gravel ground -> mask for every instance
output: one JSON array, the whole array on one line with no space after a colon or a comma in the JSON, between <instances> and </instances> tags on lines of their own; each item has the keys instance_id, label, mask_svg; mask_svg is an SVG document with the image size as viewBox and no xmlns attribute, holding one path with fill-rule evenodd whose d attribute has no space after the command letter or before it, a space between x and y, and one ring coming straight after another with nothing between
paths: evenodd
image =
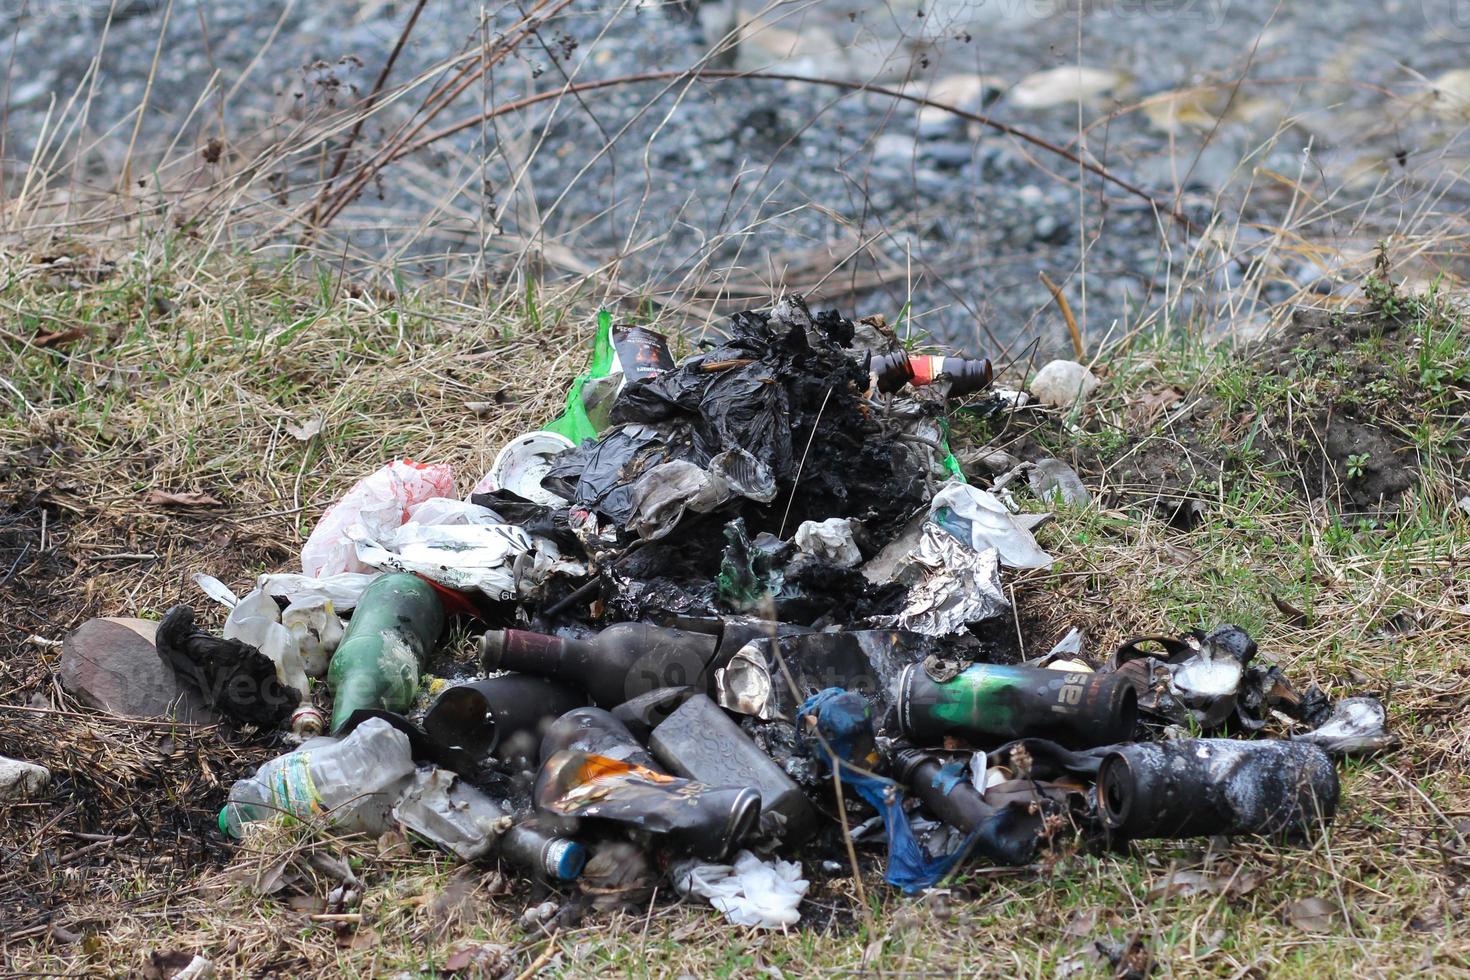
<instances>
[{"instance_id":1,"label":"gravel ground","mask_svg":"<svg viewBox=\"0 0 1470 980\"><path fill-rule=\"evenodd\" d=\"M1076 165L964 120L830 87L762 80L695 83L678 100L649 84L604 90L468 132L396 170L338 221L358 246L431 273L448 253L501 252L539 235L594 266L622 254L621 281L673 287L687 277L758 293L774 283L808 288L849 255L858 255L812 291L819 302L896 317L907 303L917 328L980 354L1038 335L1050 346L1064 337L1038 272L1062 281L1090 336L1126 328L1177 288L1182 234L1162 249L1161 221L1147 204L1089 175L1080 201ZM1123 177L1158 191L1199 222L1215 213L1246 247L1316 205L1333 213L1300 227L1304 237L1357 256L1425 210L1429 192L1449 190L1428 213L1450 223L1466 210L1464 190L1429 179L1464 164L1465 103L1435 91L1430 81L1461 67L1470 25L1453 0L1278 5L1272 0L1103 0L1080 18L1061 0L987 0L876 7L849 2L780 6L747 28L734 65L927 90L1068 146L1080 139L1077 94L1036 74L1081 63L1100 73L1081 110L1087 154ZM165 16L166 38L138 145L145 160L176 138L185 152L218 132L234 147L369 88L413 4L366 2L216 4L192 0L118 0L110 25L106 0L0 1L9 73L5 157L13 176L43 133L78 117L63 110L108 31L86 127L104 137L86 163L95 176L115 172L124 154ZM579 80L692 66L746 9L580 4L549 24L458 111ZM448 57L509 20L502 9L482 28L478 6L432 1L421 18L394 79ZM1262 301L1281 300L1296 286L1347 291L1356 271L1333 278L1333 258L1289 259ZM1248 83L1184 102L1173 132L1159 111L1108 115L1115 109L1192 86L1241 78ZM1210 286L1228 286L1238 267L1222 267L1188 308L1202 318L1223 322ZM287 199L316 171L304 166L284 176ZM530 138L543 140L521 179L512 179ZM1236 308L1233 326L1251 326L1252 311ZM1300 181L1304 194L1265 173ZM1373 220L1359 224L1363 199Z\"/></svg>"}]
</instances>

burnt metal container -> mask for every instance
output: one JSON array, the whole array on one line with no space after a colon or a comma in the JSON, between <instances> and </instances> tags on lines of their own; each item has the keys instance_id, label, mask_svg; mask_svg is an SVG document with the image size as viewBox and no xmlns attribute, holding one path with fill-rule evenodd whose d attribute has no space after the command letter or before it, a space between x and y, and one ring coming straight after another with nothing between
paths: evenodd
<instances>
[{"instance_id":1,"label":"burnt metal container","mask_svg":"<svg viewBox=\"0 0 1470 980\"><path fill-rule=\"evenodd\" d=\"M430 706L423 719L423 727L428 734L452 746L461 748L481 760L491 756L500 757L501 749L520 735L532 735L529 754L534 757L536 746L550 723L567 712L586 703L587 697L572 687L539 677L516 674L509 674L454 686L443 691Z\"/></svg>"},{"instance_id":2,"label":"burnt metal container","mask_svg":"<svg viewBox=\"0 0 1470 980\"><path fill-rule=\"evenodd\" d=\"M897 712L901 733L914 740L933 740L950 734L985 741L1038 737L1048 738L1073 747L1088 747L1112 744L1132 738L1137 716L1137 691L1129 680L1114 674L1062 671L1030 667L975 664L943 684L932 680L919 663L906 668L899 681Z\"/></svg>"},{"instance_id":3,"label":"burnt metal container","mask_svg":"<svg viewBox=\"0 0 1470 980\"><path fill-rule=\"evenodd\" d=\"M1104 757L1098 777L1099 808L1105 827L1120 839L1178 838L1249 834L1298 836L1332 821L1339 795L1339 780L1331 759L1316 745L1294 741L1211 739L1185 739L1123 746Z\"/></svg>"},{"instance_id":4,"label":"burnt metal container","mask_svg":"<svg viewBox=\"0 0 1470 980\"><path fill-rule=\"evenodd\" d=\"M772 833L787 844L798 844L810 838L817 828L817 815L807 797L785 771L767 755L706 695L698 694L688 699L653 730L649 745L656 757L674 774L715 786L750 786L760 791L764 824L773 823Z\"/></svg>"},{"instance_id":5,"label":"burnt metal container","mask_svg":"<svg viewBox=\"0 0 1470 980\"><path fill-rule=\"evenodd\" d=\"M710 860L724 857L750 834L761 814L760 792L752 786L716 786L667 774L620 721L603 709L583 706L568 713L553 723L542 742L543 763L532 794L536 804L555 832L575 837L576 827L558 818L606 820L633 830L660 835L679 848Z\"/></svg>"}]
</instances>

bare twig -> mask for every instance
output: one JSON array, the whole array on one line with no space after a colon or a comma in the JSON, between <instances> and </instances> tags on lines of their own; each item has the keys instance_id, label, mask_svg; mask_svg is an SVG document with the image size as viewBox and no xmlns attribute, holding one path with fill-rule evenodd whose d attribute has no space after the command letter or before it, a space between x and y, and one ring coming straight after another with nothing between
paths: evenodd
<instances>
[{"instance_id":1,"label":"bare twig","mask_svg":"<svg viewBox=\"0 0 1470 980\"><path fill-rule=\"evenodd\" d=\"M1073 314L1068 301L1059 286L1042 270L1039 274L1043 283L1051 293L1057 304L1064 318L1070 334L1076 358L1080 362L1085 360L1085 349L1078 325Z\"/></svg>"},{"instance_id":2,"label":"bare twig","mask_svg":"<svg viewBox=\"0 0 1470 980\"><path fill-rule=\"evenodd\" d=\"M755 79L792 82L833 87L855 92L874 94L948 112L960 118L975 122L1036 146L1068 161L1139 198L1193 234L1200 230L1181 210L1141 187L1121 178L1105 167L1087 160L1051 141L989 116L920 96L869 83L777 72L697 68L639 73L572 84L503 103L491 109L387 149L376 160L363 164L352 181L338 192L332 206L324 211L320 220L324 224L335 218L379 171L392 162L492 118L520 111L543 102L597 90L643 83L684 79ZM414 132L424 128L421 122Z\"/></svg>"}]
</instances>

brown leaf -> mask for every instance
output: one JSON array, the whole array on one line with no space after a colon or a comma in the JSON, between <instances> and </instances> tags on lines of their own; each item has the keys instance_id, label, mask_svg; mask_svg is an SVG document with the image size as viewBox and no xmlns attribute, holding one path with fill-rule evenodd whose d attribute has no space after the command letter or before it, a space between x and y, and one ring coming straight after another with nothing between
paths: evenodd
<instances>
[{"instance_id":1,"label":"brown leaf","mask_svg":"<svg viewBox=\"0 0 1470 980\"><path fill-rule=\"evenodd\" d=\"M407 858L412 856L412 848L404 834L396 829L385 832L377 841L378 856L384 858Z\"/></svg>"},{"instance_id":2,"label":"brown leaf","mask_svg":"<svg viewBox=\"0 0 1470 980\"><path fill-rule=\"evenodd\" d=\"M256 869L241 864L240 870L247 881L252 892L258 896L272 895L293 883L298 876L289 871L290 862L288 857L281 857L267 867Z\"/></svg>"},{"instance_id":3,"label":"brown leaf","mask_svg":"<svg viewBox=\"0 0 1470 980\"><path fill-rule=\"evenodd\" d=\"M1214 876L1196 871L1181 870L1171 872L1152 884L1147 894L1148 900L1153 901L1179 896L1186 897L1202 893L1212 893L1217 891L1221 883Z\"/></svg>"},{"instance_id":4,"label":"brown leaf","mask_svg":"<svg viewBox=\"0 0 1470 980\"><path fill-rule=\"evenodd\" d=\"M179 950L174 950L164 953L150 951L146 962L142 970L142 976L148 980L168 980L189 965L194 960L194 954Z\"/></svg>"},{"instance_id":5,"label":"brown leaf","mask_svg":"<svg viewBox=\"0 0 1470 980\"><path fill-rule=\"evenodd\" d=\"M1231 895L1235 897L1241 897L1250 893L1260 886L1266 880L1266 873L1261 870L1243 871L1236 876L1234 882L1229 889Z\"/></svg>"},{"instance_id":6,"label":"brown leaf","mask_svg":"<svg viewBox=\"0 0 1470 980\"><path fill-rule=\"evenodd\" d=\"M380 943L380 936L376 929L369 926L359 926L355 928L342 928L336 932L336 943L340 949L362 950L373 948Z\"/></svg>"},{"instance_id":7,"label":"brown leaf","mask_svg":"<svg viewBox=\"0 0 1470 980\"><path fill-rule=\"evenodd\" d=\"M1128 418L1137 426L1148 426L1167 412L1184 397L1186 391L1176 386L1167 386L1158 388L1128 400Z\"/></svg>"},{"instance_id":8,"label":"brown leaf","mask_svg":"<svg viewBox=\"0 0 1470 980\"><path fill-rule=\"evenodd\" d=\"M1084 938L1091 935L1096 929L1099 919L1098 911L1095 909L1076 911L1062 931L1063 935L1076 938Z\"/></svg>"},{"instance_id":9,"label":"brown leaf","mask_svg":"<svg viewBox=\"0 0 1470 980\"><path fill-rule=\"evenodd\" d=\"M1257 888L1264 878L1264 872L1257 870L1235 871L1226 866L1210 873L1188 870L1177 870L1156 880L1148 892L1148 900L1154 901L1177 896L1190 896L1198 894L1227 894L1232 897L1240 897Z\"/></svg>"},{"instance_id":10,"label":"brown leaf","mask_svg":"<svg viewBox=\"0 0 1470 980\"><path fill-rule=\"evenodd\" d=\"M478 904L475 893L474 883L464 877L458 877L451 880L429 900L425 908L426 917L433 934L442 939L450 936L468 922L473 921Z\"/></svg>"},{"instance_id":11,"label":"brown leaf","mask_svg":"<svg viewBox=\"0 0 1470 980\"><path fill-rule=\"evenodd\" d=\"M1310 625L1309 616L1305 611L1293 605L1273 593L1270 597L1277 609L1286 617L1289 624L1295 627L1304 628Z\"/></svg>"},{"instance_id":12,"label":"brown leaf","mask_svg":"<svg viewBox=\"0 0 1470 980\"><path fill-rule=\"evenodd\" d=\"M86 327L80 326L52 332L37 333L32 341L37 347L47 348L60 347L85 337L88 332Z\"/></svg>"},{"instance_id":13,"label":"brown leaf","mask_svg":"<svg viewBox=\"0 0 1470 980\"><path fill-rule=\"evenodd\" d=\"M303 894L287 896L286 904L295 911L312 914L326 913L327 905L326 899L318 895Z\"/></svg>"},{"instance_id":14,"label":"brown leaf","mask_svg":"<svg viewBox=\"0 0 1470 980\"><path fill-rule=\"evenodd\" d=\"M208 507L223 506L223 502L207 493L196 491L187 491L179 492L160 490L152 490L146 498L147 503L153 506L172 507Z\"/></svg>"},{"instance_id":15,"label":"brown leaf","mask_svg":"<svg viewBox=\"0 0 1470 980\"><path fill-rule=\"evenodd\" d=\"M1334 931L1336 924L1341 918L1339 909L1335 904L1322 897L1310 897L1292 902L1286 907L1286 917L1291 924L1304 931L1319 933L1326 933Z\"/></svg>"},{"instance_id":16,"label":"brown leaf","mask_svg":"<svg viewBox=\"0 0 1470 980\"><path fill-rule=\"evenodd\" d=\"M467 970L475 977L495 977L509 972L510 963L508 947L499 944L475 942L460 946L451 953L442 966L441 972L452 975Z\"/></svg>"}]
</instances>

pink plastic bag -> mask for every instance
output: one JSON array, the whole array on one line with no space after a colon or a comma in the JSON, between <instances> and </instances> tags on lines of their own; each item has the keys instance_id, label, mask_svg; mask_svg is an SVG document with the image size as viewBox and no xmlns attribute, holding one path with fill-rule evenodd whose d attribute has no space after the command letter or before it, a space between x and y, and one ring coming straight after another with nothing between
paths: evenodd
<instances>
[{"instance_id":1,"label":"pink plastic bag","mask_svg":"<svg viewBox=\"0 0 1470 980\"><path fill-rule=\"evenodd\" d=\"M356 559L354 543L345 532L354 525L359 525L372 539L380 539L407 521L411 508L428 499L454 496L453 468L446 464L422 464L407 460L395 460L358 482L336 503L325 512L303 547L301 558L303 571L307 576L320 577L346 572L376 572Z\"/></svg>"}]
</instances>

